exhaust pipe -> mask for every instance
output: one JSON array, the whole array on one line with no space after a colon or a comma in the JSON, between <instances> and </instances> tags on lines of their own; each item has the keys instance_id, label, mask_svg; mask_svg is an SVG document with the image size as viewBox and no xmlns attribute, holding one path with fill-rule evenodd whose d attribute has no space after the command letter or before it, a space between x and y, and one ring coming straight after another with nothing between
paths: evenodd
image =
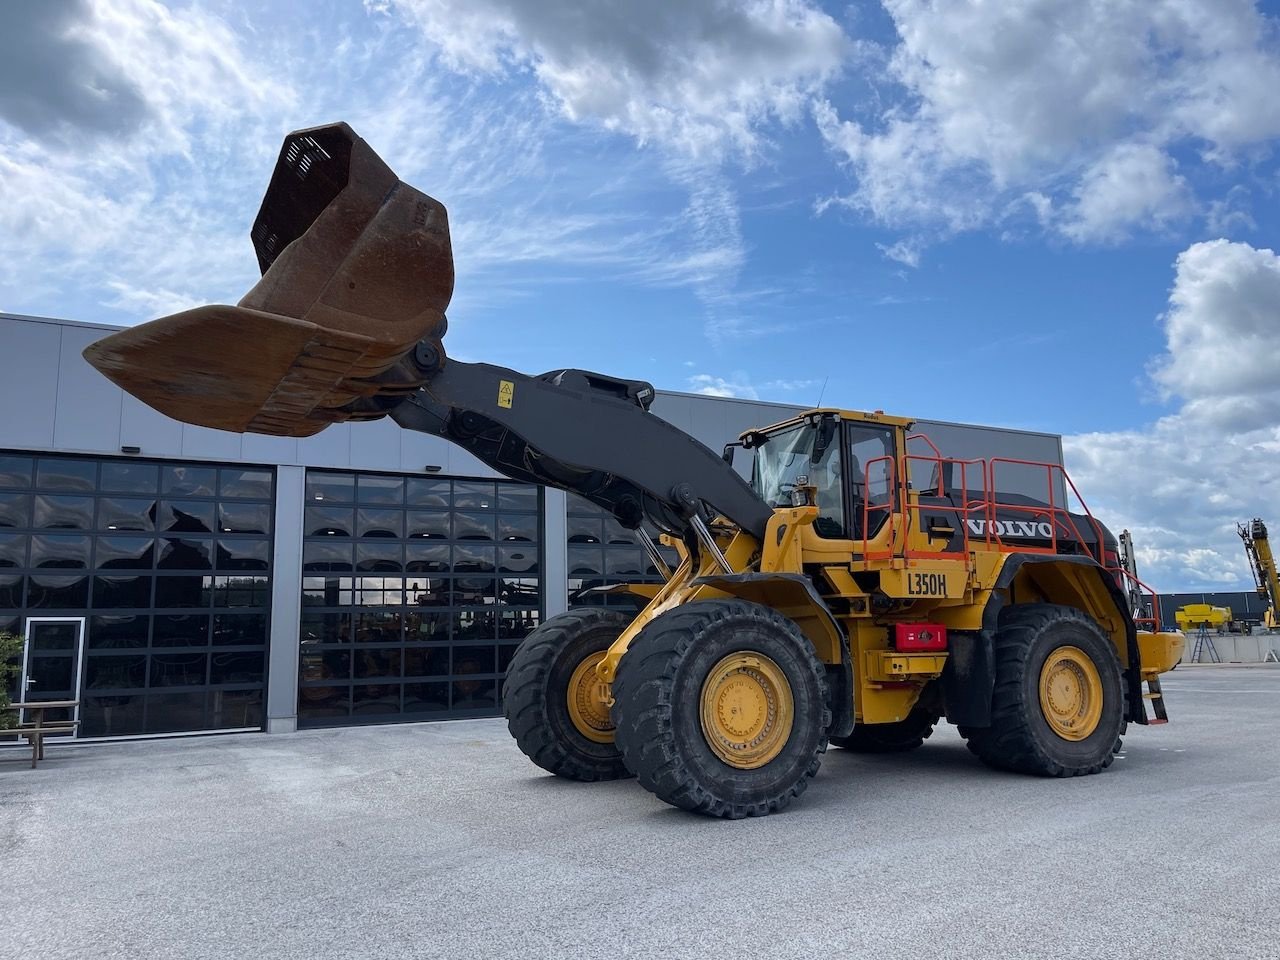
<instances>
[{"instance_id":1,"label":"exhaust pipe","mask_svg":"<svg viewBox=\"0 0 1280 960\"><path fill-rule=\"evenodd\" d=\"M296 131L286 136L251 236L263 277L236 305L210 305L168 316L111 335L87 347L83 356L114 383L165 415L181 421L228 431L299 437L313 435L335 421L380 418L419 388L444 361L445 312L453 292L454 272L446 209L439 202L404 183L348 125L342 123ZM426 366L414 356L432 358Z\"/></svg>"}]
</instances>

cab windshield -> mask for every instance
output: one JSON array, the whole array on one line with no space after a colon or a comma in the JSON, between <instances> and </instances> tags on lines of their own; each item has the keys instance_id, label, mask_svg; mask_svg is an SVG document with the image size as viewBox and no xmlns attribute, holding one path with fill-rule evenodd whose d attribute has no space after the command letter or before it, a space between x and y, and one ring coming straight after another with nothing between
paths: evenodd
<instances>
[{"instance_id":1,"label":"cab windshield","mask_svg":"<svg viewBox=\"0 0 1280 960\"><path fill-rule=\"evenodd\" d=\"M802 486L815 486L819 516L813 528L823 538L841 538L845 536L845 524L838 420L824 418L816 424L802 424L770 434L756 446L752 477L753 488L772 508L793 506L793 492Z\"/></svg>"}]
</instances>

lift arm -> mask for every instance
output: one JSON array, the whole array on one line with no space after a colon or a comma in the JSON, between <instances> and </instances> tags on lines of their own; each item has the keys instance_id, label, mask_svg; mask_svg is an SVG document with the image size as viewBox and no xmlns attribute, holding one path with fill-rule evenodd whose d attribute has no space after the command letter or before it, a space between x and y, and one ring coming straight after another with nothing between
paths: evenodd
<instances>
[{"instance_id":1,"label":"lift arm","mask_svg":"<svg viewBox=\"0 0 1280 960\"><path fill-rule=\"evenodd\" d=\"M1263 596L1268 602L1273 619L1280 611L1280 577L1270 545L1266 525L1261 519L1255 518L1248 524L1237 524L1237 530L1244 544L1259 595Z\"/></svg>"},{"instance_id":2,"label":"lift arm","mask_svg":"<svg viewBox=\"0 0 1280 960\"><path fill-rule=\"evenodd\" d=\"M649 411L653 386L573 369L532 376L496 366L450 360L444 352L445 310L453 290L453 265L446 211L440 203L402 182L347 124L291 132L286 138L251 235L263 277L237 306L211 305L153 321L106 337L84 350L89 362L125 390L174 419L219 429L287 436L309 436L333 423L390 416L402 427L447 438L507 477L572 491L606 509L626 527L637 528L644 520L691 543L706 520L720 514L761 540L772 510L719 455Z\"/></svg>"}]
</instances>

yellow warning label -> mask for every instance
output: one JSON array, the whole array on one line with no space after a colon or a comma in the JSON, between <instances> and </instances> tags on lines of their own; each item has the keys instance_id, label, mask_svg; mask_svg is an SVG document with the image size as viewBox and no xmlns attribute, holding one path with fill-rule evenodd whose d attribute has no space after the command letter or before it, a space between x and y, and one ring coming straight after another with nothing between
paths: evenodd
<instances>
[{"instance_id":1,"label":"yellow warning label","mask_svg":"<svg viewBox=\"0 0 1280 960\"><path fill-rule=\"evenodd\" d=\"M499 407L510 409L513 405L514 385L513 381L504 380L500 380L497 401Z\"/></svg>"}]
</instances>

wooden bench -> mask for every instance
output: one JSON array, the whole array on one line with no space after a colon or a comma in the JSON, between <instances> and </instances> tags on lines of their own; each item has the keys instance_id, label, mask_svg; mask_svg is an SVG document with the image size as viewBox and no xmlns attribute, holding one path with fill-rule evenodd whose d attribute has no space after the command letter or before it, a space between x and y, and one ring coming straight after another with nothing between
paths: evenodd
<instances>
[{"instance_id":1,"label":"wooden bench","mask_svg":"<svg viewBox=\"0 0 1280 960\"><path fill-rule=\"evenodd\" d=\"M28 703L12 703L11 708L15 710L25 710L35 716L33 720L22 722L14 727L0 729L0 737L12 737L19 740L26 738L32 749L31 767L36 768L38 760L45 759L44 747L46 738L50 736L66 737L74 734L79 724L79 720L46 720L43 715L46 709L75 708L79 701L35 701Z\"/></svg>"}]
</instances>

